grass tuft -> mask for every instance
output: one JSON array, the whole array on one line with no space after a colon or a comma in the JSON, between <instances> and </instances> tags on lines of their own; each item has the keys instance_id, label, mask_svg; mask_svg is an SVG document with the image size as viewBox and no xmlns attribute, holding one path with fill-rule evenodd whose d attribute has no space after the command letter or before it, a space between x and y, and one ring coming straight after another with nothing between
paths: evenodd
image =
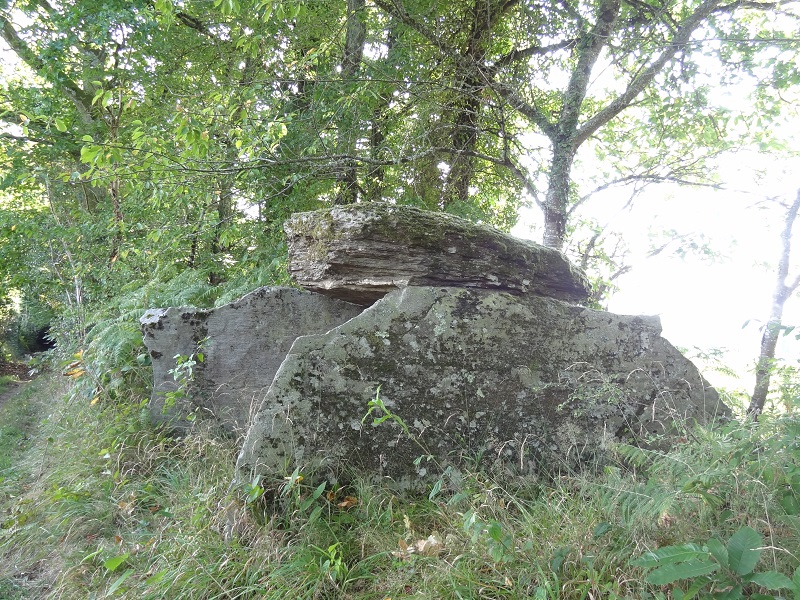
<instances>
[{"instance_id":1,"label":"grass tuft","mask_svg":"<svg viewBox=\"0 0 800 600\"><path fill-rule=\"evenodd\" d=\"M800 561L800 452L797 416L790 414L745 426L733 424L718 430L697 429L668 452L619 447L617 462L599 473L574 474L547 480L502 479L482 473L467 474L457 490L444 486L427 496L399 496L390 489L357 479L343 490L308 484L298 476L290 477L271 499L230 489L237 448L202 431L180 439L166 437L142 418L143 398L93 404L71 395L66 383L41 377L2 409L0 419L0 598L260 599L393 598L666 598L692 581L660 586L645 582L646 570L631 562L654 548L718 538L725 541L748 525L766 540L759 568L792 576ZM767 592L751 583L750 593Z\"/></svg>"}]
</instances>

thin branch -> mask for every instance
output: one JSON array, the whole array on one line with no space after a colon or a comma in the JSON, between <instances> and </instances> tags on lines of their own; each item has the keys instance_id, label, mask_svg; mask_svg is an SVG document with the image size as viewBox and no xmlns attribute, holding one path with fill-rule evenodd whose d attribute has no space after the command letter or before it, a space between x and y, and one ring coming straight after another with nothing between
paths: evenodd
<instances>
[{"instance_id":1,"label":"thin branch","mask_svg":"<svg viewBox=\"0 0 800 600\"><path fill-rule=\"evenodd\" d=\"M683 49L699 26L714 12L727 12L718 4L718 0L706 0L688 17L681 24L671 42L661 53L658 57L633 78L624 91L596 114L590 118L579 127L573 141L574 147L578 147L601 127L610 121L629 106L632 101L648 86L669 61Z\"/></svg>"},{"instance_id":2,"label":"thin branch","mask_svg":"<svg viewBox=\"0 0 800 600\"><path fill-rule=\"evenodd\" d=\"M45 71L45 64L41 58L19 35L14 26L4 15L0 14L0 36L17 55L20 59L31 67L36 73ZM60 87L65 94L69 97L87 123L94 123L90 113L92 97L62 71L55 71L50 78L51 82Z\"/></svg>"},{"instance_id":3,"label":"thin branch","mask_svg":"<svg viewBox=\"0 0 800 600\"><path fill-rule=\"evenodd\" d=\"M0 132L0 139L9 139L14 141L23 142L33 142L45 144L49 145L53 145L53 141L48 139L26 136L17 136L7 132Z\"/></svg>"},{"instance_id":4,"label":"thin branch","mask_svg":"<svg viewBox=\"0 0 800 600\"><path fill-rule=\"evenodd\" d=\"M661 176L643 173L645 174L634 174L621 177L602 184L580 197L575 203L573 203L567 212L567 216L570 217L576 209L587 202L594 195L600 192L613 187L626 185L635 182L639 183L643 182L648 183L674 183L684 186L722 190L726 187L720 183L711 183L691 180L671 175Z\"/></svg>"},{"instance_id":5,"label":"thin branch","mask_svg":"<svg viewBox=\"0 0 800 600\"><path fill-rule=\"evenodd\" d=\"M539 195L539 191L533 184L525 172L510 159L510 157L501 165L508 168L511 172L523 185L525 189L531 196L538 207L542 210L544 210L544 204Z\"/></svg>"},{"instance_id":6,"label":"thin branch","mask_svg":"<svg viewBox=\"0 0 800 600\"><path fill-rule=\"evenodd\" d=\"M588 88L591 72L603 49L607 44L619 16L621 6L619 0L603 0L597 10L597 20L594 26L590 30L583 33L575 47L576 61L564 94L563 105L559 118L559 134L564 137L571 136L580 115L580 110ZM576 142L573 146L575 150L580 144Z\"/></svg>"},{"instance_id":7,"label":"thin branch","mask_svg":"<svg viewBox=\"0 0 800 600\"><path fill-rule=\"evenodd\" d=\"M544 113L534 106L523 99L512 89L502 84L494 84L494 89L502 98L508 102L510 106L539 127L548 138L553 139L557 133L556 125L551 122Z\"/></svg>"},{"instance_id":8,"label":"thin branch","mask_svg":"<svg viewBox=\"0 0 800 600\"><path fill-rule=\"evenodd\" d=\"M516 49L506 54L495 61L492 68L495 70L534 56L541 56L564 49L572 47L576 43L577 39L569 39L557 43L545 46L533 46L521 49Z\"/></svg>"},{"instance_id":9,"label":"thin branch","mask_svg":"<svg viewBox=\"0 0 800 600\"><path fill-rule=\"evenodd\" d=\"M206 24L199 19L182 11L177 11L174 16L184 25L199 32L208 37L212 38L214 37L210 32Z\"/></svg>"}]
</instances>

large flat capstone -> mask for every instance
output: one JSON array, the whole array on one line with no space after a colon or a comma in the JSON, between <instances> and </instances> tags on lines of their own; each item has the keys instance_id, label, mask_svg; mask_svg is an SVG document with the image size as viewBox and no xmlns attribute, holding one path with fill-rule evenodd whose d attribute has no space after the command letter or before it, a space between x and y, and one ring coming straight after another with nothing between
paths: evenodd
<instances>
[{"instance_id":1,"label":"large flat capstone","mask_svg":"<svg viewBox=\"0 0 800 600\"><path fill-rule=\"evenodd\" d=\"M359 314L364 308L324 296L291 288L265 287L257 290L232 303L213 309L175 308L150 310L140 319L145 343L152 358L154 385L150 406L152 417L157 421L168 421L178 430L188 427L196 414L216 420L224 431L235 436L243 436L292 344L298 336L325 332Z\"/></svg>"},{"instance_id":2,"label":"large flat capstone","mask_svg":"<svg viewBox=\"0 0 800 600\"><path fill-rule=\"evenodd\" d=\"M246 483L257 475L278 479L295 468L332 476L345 464L377 479L388 478L403 488L423 485L448 465L477 464L521 475L593 459L613 440L667 431L674 420L706 422L729 411L692 364L661 336L657 317L631 317L587 309L549 298L451 287L408 287L391 293L356 317L322 334L300 337L294 342L257 412L238 459L237 478ZM380 410L367 418L368 403L376 397L409 428L407 433L393 418L375 426L373 416L384 416Z\"/></svg>"},{"instance_id":3,"label":"large flat capstone","mask_svg":"<svg viewBox=\"0 0 800 600\"><path fill-rule=\"evenodd\" d=\"M519 239L488 226L478 225L448 214L424 211L414 207L384 203L367 203L296 214L284 224L289 250L289 271L301 287L350 302L368 306L392 290L405 286L445 286L488 289L520 295L535 294L577 303L585 302L590 293L587 277L559 252L528 241Z\"/></svg>"}]
</instances>

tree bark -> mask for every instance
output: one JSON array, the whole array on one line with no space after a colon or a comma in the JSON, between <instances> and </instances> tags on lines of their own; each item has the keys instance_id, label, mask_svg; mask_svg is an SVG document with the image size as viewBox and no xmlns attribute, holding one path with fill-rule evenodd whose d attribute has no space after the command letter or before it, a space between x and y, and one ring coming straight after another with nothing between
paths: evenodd
<instances>
[{"instance_id":1,"label":"tree bark","mask_svg":"<svg viewBox=\"0 0 800 600\"><path fill-rule=\"evenodd\" d=\"M366 194L368 202L383 200L385 175L386 175L385 165L380 162L386 151L384 144L386 137L385 130L387 126L386 117L389 111L393 91L397 89L396 84L391 84L391 90L386 89L379 95L377 105L373 108L369 135L370 157L377 162L370 166L367 173ZM387 59L391 61L398 36L394 19L391 19L386 39L387 53Z\"/></svg>"},{"instance_id":2,"label":"tree bark","mask_svg":"<svg viewBox=\"0 0 800 600\"><path fill-rule=\"evenodd\" d=\"M453 202L467 203L469 199L469 189L475 174L475 155L480 129L480 120L482 93L491 83L491 76L486 65L485 56L492 32L504 12L514 4L495 0L475 0L471 13L470 33L464 55L467 60L459 62L468 66L462 76L459 88L460 97L457 102L457 111L453 124L453 151L443 196L443 208Z\"/></svg>"},{"instance_id":3,"label":"tree bark","mask_svg":"<svg viewBox=\"0 0 800 600\"><path fill-rule=\"evenodd\" d=\"M603 48L608 42L617 21L620 10L620 0L602 0L597 9L595 25L584 29L573 50L575 64L563 96L562 105L556 124L548 133L552 146L552 157L548 181L548 188L544 203L544 225L543 244L554 249L561 250L565 242L572 166L577 149L578 126L582 105L587 93L593 68Z\"/></svg>"},{"instance_id":4,"label":"tree bark","mask_svg":"<svg viewBox=\"0 0 800 600\"><path fill-rule=\"evenodd\" d=\"M548 187L543 206L544 218L544 224L543 245L560 251L563 247L566 236L567 214L569 202L569 194L571 178L571 172L575 154L570 139L563 141L553 141L553 152L548 179Z\"/></svg>"},{"instance_id":5,"label":"tree bark","mask_svg":"<svg viewBox=\"0 0 800 600\"><path fill-rule=\"evenodd\" d=\"M756 421L764 409L774 366L777 343L782 330L782 320L785 303L800 286L800 273L793 280L787 284L791 254L791 245L792 229L800 211L800 188L796 197L788 210L784 222L784 228L781 234L782 250L776 276L776 284L773 295L770 316L764 328L756 371L756 380L754 389L748 409L748 415Z\"/></svg>"},{"instance_id":6,"label":"tree bark","mask_svg":"<svg viewBox=\"0 0 800 600\"><path fill-rule=\"evenodd\" d=\"M366 37L365 10L365 0L347 0L347 20L345 38L345 45L342 62L341 73L342 80L346 82L354 79L361 65ZM347 161L342 166L337 177L338 189L335 199L335 204L344 205L354 203L358 200L359 189L357 165L354 161ZM354 155L360 132L358 117L353 115L353 109L345 108L339 124L338 155Z\"/></svg>"}]
</instances>

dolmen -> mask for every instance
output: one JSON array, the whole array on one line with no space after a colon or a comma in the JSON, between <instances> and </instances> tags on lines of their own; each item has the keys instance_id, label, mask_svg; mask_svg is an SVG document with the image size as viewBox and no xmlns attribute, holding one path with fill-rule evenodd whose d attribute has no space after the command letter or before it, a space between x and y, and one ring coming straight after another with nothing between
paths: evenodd
<instances>
[{"instance_id":1,"label":"dolmen","mask_svg":"<svg viewBox=\"0 0 800 600\"><path fill-rule=\"evenodd\" d=\"M618 441L645 442L653 435L677 435L678 427L730 416L730 412L693 364L663 338L658 317L625 316L588 308L589 286L586 276L557 251L448 215L390 203L369 203L296 214L285 223L291 276L304 289L264 287L233 303L213 309L168 308L148 311L141 319L144 339L153 362L154 388L150 405L153 418L183 432L200 418L241 439L237 481L278 481L295 470L334 481L347 472L405 489L420 489L446 473L478 468L511 475L526 475L596 462Z\"/></svg>"}]
</instances>

